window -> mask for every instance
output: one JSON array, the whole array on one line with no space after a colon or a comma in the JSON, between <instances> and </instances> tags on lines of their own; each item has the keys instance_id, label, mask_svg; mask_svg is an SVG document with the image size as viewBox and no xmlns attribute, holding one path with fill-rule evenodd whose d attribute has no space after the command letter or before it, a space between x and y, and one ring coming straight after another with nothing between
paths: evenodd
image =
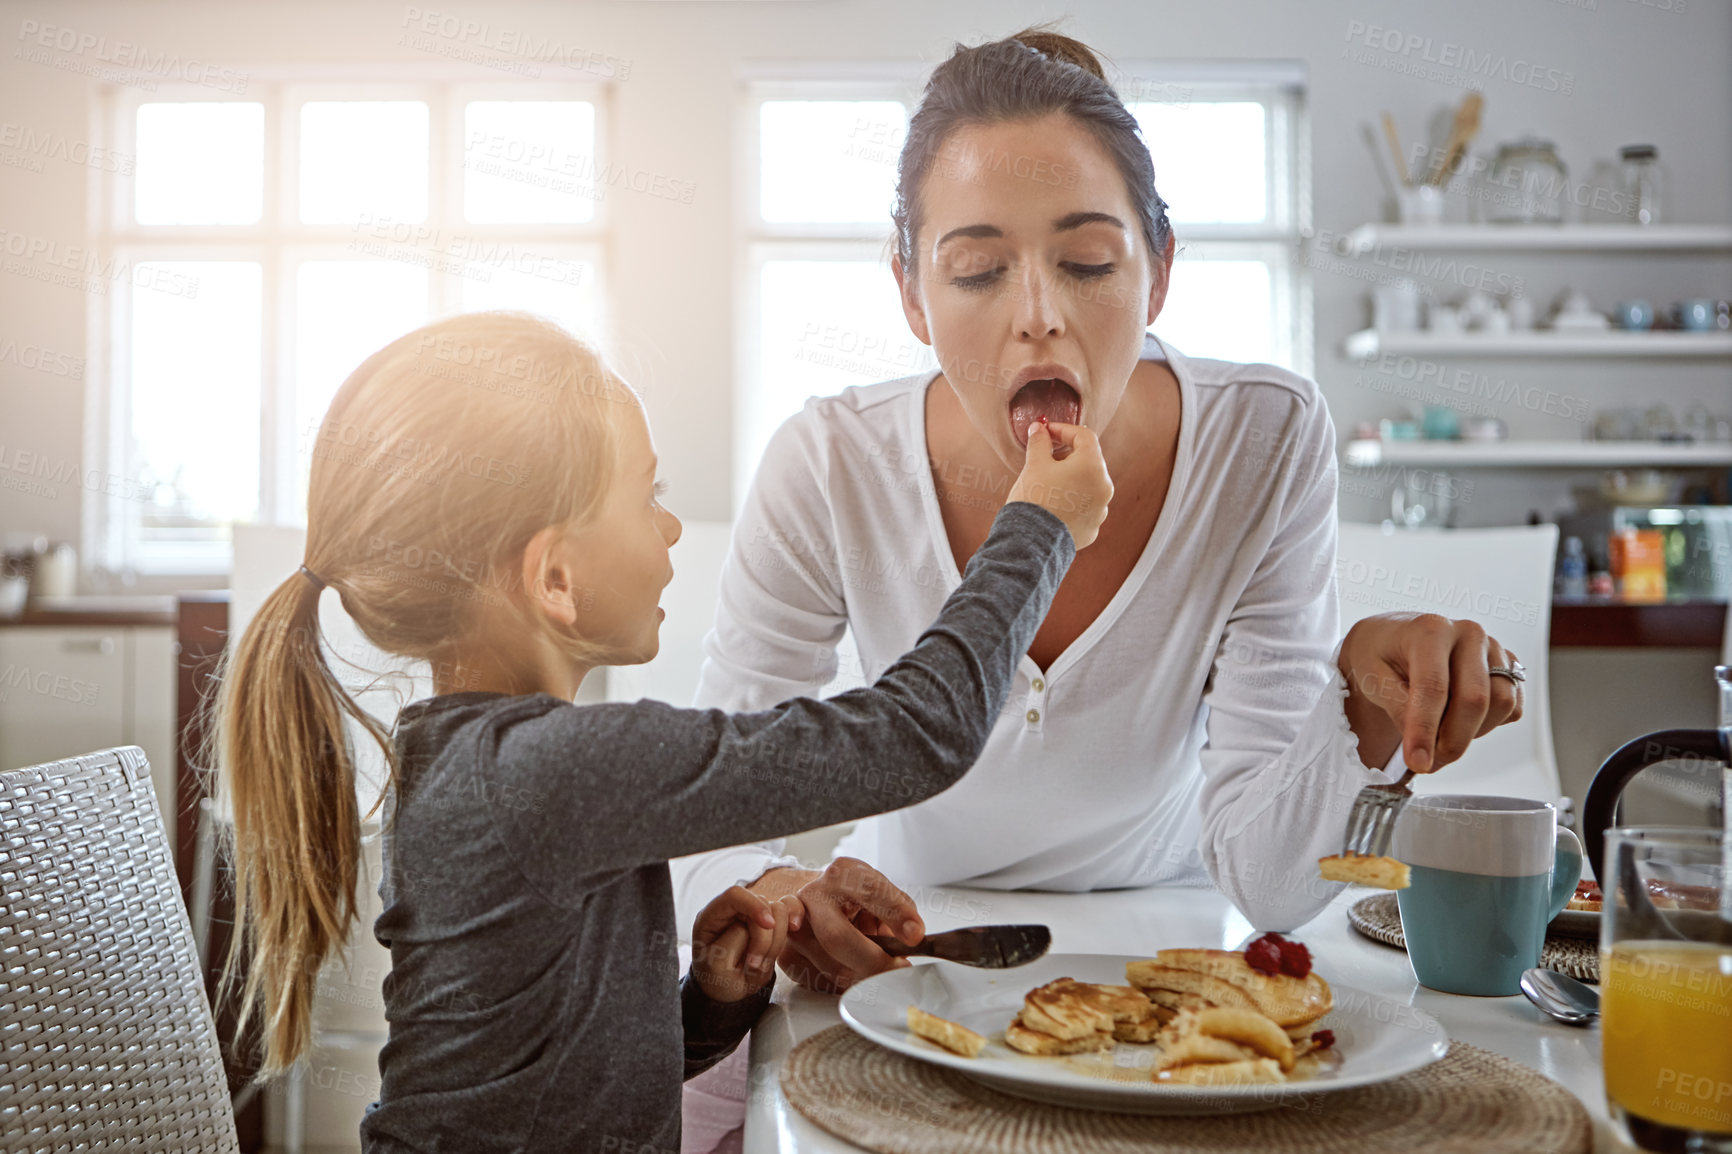
<instances>
[{"instance_id":1,"label":"window","mask_svg":"<svg viewBox=\"0 0 1732 1154\"><path fill-rule=\"evenodd\" d=\"M901 313L887 258L896 163L923 76L815 82L767 78L749 86L744 125L750 179L745 211L739 386L736 398L735 501L737 509L770 436L808 397L935 368L931 350L913 337ZM1296 256L1298 239L1306 225L1300 75L1273 65L1233 69L1142 64L1129 68L1116 85L1143 128L1180 245L1167 303L1152 330L1188 355L1277 363L1308 374L1311 364L1308 299Z\"/></svg>"},{"instance_id":2,"label":"window","mask_svg":"<svg viewBox=\"0 0 1732 1154\"><path fill-rule=\"evenodd\" d=\"M1168 203L1178 248L1166 303L1152 330L1187 355L1248 362L1270 362L1307 374L1313 371L1309 295L1297 256L1299 241L1309 227L1301 73L1276 65L1231 66L1131 64L1117 85L1152 151L1158 190Z\"/></svg>"},{"instance_id":3,"label":"window","mask_svg":"<svg viewBox=\"0 0 1732 1154\"><path fill-rule=\"evenodd\" d=\"M734 501L737 508L773 431L809 397L935 368L930 349L912 335L902 314L887 258L896 167L918 78L888 75L819 83L765 79L750 86L742 132L747 145L748 194L744 199L744 283L740 288L741 352L735 403Z\"/></svg>"},{"instance_id":4,"label":"window","mask_svg":"<svg viewBox=\"0 0 1732 1154\"><path fill-rule=\"evenodd\" d=\"M607 152L597 111L606 89L594 84L333 83L256 86L245 101L208 100L209 91L116 94L108 107L117 151L137 157L129 172L108 175L106 221L97 241L103 267L115 270L105 312L112 353L92 386L106 391L94 407L92 437L120 484L86 486L90 545L98 564L113 571L181 575L225 572L231 564L230 529L235 522L305 523L306 484L317 426L338 386L369 353L430 319L460 311L516 307L538 312L605 344L601 286L606 174L595 158Z\"/></svg>"}]
</instances>

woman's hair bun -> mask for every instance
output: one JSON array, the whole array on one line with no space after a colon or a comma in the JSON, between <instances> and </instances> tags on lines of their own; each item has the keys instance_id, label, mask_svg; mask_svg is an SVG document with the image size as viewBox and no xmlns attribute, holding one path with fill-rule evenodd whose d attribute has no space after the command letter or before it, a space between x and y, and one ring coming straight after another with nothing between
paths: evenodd
<instances>
[{"instance_id":1,"label":"woman's hair bun","mask_svg":"<svg viewBox=\"0 0 1732 1154\"><path fill-rule=\"evenodd\" d=\"M1072 64L1105 81L1104 69L1098 57L1088 46L1073 38L1053 31L1045 27L1035 26L1016 34L1011 38L1053 59Z\"/></svg>"}]
</instances>

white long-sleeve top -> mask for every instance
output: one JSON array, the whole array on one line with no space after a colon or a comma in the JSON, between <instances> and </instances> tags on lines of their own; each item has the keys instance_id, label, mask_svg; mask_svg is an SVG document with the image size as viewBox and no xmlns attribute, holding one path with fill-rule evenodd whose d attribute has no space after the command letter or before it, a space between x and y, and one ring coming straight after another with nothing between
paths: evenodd
<instances>
[{"instance_id":1,"label":"white long-sleeve top","mask_svg":"<svg viewBox=\"0 0 1732 1154\"><path fill-rule=\"evenodd\" d=\"M1318 878L1317 858L1338 852L1352 795L1401 773L1399 750L1385 771L1365 767L1343 711L1347 688L1338 670L1337 487L1333 426L1316 383L1275 366L1189 358L1149 336L1142 359L1166 360L1181 387L1181 423L1173 475L1159 519L1137 564L1100 616L1044 671L1025 655L1010 699L973 771L941 796L860 823L837 851L869 862L917 898L931 885L1076 891L1161 884L1219 886L1259 930L1290 930L1311 919L1341 887ZM836 643L851 628L868 681L913 645L960 578L935 496L925 430L926 373L810 400L771 440L734 530L695 704L744 711L815 693L836 675ZM770 842L675 861L674 879L681 926L722 889L790 861ZM825 765L772 766L765 788L780 774L825 774ZM882 782L837 780L836 789L894 788L893 765Z\"/></svg>"}]
</instances>

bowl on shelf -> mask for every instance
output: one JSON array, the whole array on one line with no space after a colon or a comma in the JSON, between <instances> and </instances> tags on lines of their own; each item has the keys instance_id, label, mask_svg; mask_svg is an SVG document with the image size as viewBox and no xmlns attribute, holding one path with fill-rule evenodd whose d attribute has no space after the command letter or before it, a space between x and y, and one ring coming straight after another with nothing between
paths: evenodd
<instances>
[{"instance_id":1,"label":"bowl on shelf","mask_svg":"<svg viewBox=\"0 0 1732 1154\"><path fill-rule=\"evenodd\" d=\"M1664 503L1668 500L1672 486L1670 481L1665 475L1654 469L1609 470L1601 475L1599 486L1600 496L1614 505L1648 505Z\"/></svg>"}]
</instances>

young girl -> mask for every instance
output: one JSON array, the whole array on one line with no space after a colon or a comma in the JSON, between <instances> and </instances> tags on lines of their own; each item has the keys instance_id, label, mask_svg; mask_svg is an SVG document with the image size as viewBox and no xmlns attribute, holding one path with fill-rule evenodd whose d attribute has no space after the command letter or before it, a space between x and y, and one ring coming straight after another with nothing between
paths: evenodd
<instances>
[{"instance_id":1,"label":"young girl","mask_svg":"<svg viewBox=\"0 0 1732 1154\"><path fill-rule=\"evenodd\" d=\"M221 774L234 814L238 933L229 963L248 955L241 1012L262 1014L267 1073L281 1072L308 1048L316 974L351 931L360 841L354 763L343 718L361 723L384 750L389 768L377 939L393 953L384 993L390 1036L380 1056L382 1087L361 1128L367 1150L677 1150L680 1082L732 1049L767 1002L777 953L803 914L797 899L772 903L736 887L696 918L692 973L680 980L667 859L905 807L945 790L971 766L1005 701L1009 683L1077 549L1093 541L1113 491L1094 435L1080 427L1033 428L1022 476L958 588L918 644L871 688L734 715L647 702L578 707L570 702L590 668L651 660L679 522L657 502L656 459L641 404L586 345L551 324L520 314L483 312L435 322L368 357L336 394L313 452L305 566L272 593L233 650L218 703ZM365 636L385 651L433 663L436 696L406 707L389 735L344 693L319 649L317 599L329 586ZM919 925L896 927L913 943Z\"/></svg>"}]
</instances>

